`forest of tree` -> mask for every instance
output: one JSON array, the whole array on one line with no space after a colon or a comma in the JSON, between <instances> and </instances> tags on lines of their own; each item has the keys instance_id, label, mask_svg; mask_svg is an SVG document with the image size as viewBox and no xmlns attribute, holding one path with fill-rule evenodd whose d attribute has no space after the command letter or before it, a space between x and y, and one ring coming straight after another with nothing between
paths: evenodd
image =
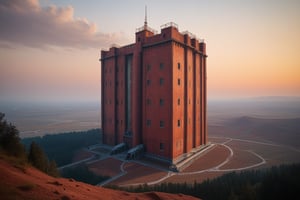
<instances>
[{"instance_id":1,"label":"forest of tree","mask_svg":"<svg viewBox=\"0 0 300 200\"><path fill-rule=\"evenodd\" d=\"M74 155L78 150L84 147L98 143L101 141L101 133L100 129L96 129L85 131L64 133L52 135L46 135L43 137L26 138L21 140L19 136L19 132L15 126L4 120L4 114L0 112L0 153L3 153L9 156L13 156L24 163L28 163L43 172L55 177L60 176L60 174L55 163L57 162L61 165L68 164L71 162ZM62 170L61 175L64 177L73 179L91 184L97 184L109 178L108 176L100 176L96 175L89 170L87 166L82 165Z\"/></svg>"},{"instance_id":2,"label":"forest of tree","mask_svg":"<svg viewBox=\"0 0 300 200\"><path fill-rule=\"evenodd\" d=\"M55 160L58 166L62 166L71 163L74 156L76 152L80 149L91 145L96 144L102 141L101 136L101 129L92 129L92 130L76 132L60 133L58 134L46 135L42 137L38 137L26 138L22 139L22 142L26 147L28 149L31 143L34 142L43 148L45 152L50 160Z\"/></svg>"},{"instance_id":3,"label":"forest of tree","mask_svg":"<svg viewBox=\"0 0 300 200\"><path fill-rule=\"evenodd\" d=\"M6 114L0 113L0 154L3 154L7 156L12 156L22 164L28 163L40 170L52 176L59 176L59 173L57 169L55 161L53 160L49 162L49 160L40 146L33 142L30 145L29 151L27 153L24 146L21 142L21 140L19 136L19 132L15 126L7 122L4 118Z\"/></svg>"},{"instance_id":4,"label":"forest of tree","mask_svg":"<svg viewBox=\"0 0 300 200\"><path fill-rule=\"evenodd\" d=\"M122 188L114 186L108 186L111 188L133 192L144 192L155 191L171 193L181 193L198 197L202 199L209 200L255 200L296 199L299 197L300 187L300 164L276 166L270 168L258 170L235 172L229 173L214 179L203 181L205 182L199 183L195 182L194 184L180 183L164 183L157 185L149 186L145 184L135 187Z\"/></svg>"},{"instance_id":5,"label":"forest of tree","mask_svg":"<svg viewBox=\"0 0 300 200\"><path fill-rule=\"evenodd\" d=\"M47 155L48 158L55 161L58 165L58 166L62 166L71 163L73 158L77 151L85 147L96 144L102 141L101 137L102 135L100 129L92 129L92 130L76 132L60 133L56 134L48 135L41 137L26 138L21 141L26 147L26 149L32 149L32 144L41 146ZM99 183L111 177L106 176L104 174L103 176L97 175L88 169L88 167L84 165L81 165L63 169L60 173L61 176L67 178L72 178L78 181L80 181L94 185ZM39 163L44 163L43 161L39 161ZM44 169L43 165L40 167Z\"/></svg>"}]
</instances>

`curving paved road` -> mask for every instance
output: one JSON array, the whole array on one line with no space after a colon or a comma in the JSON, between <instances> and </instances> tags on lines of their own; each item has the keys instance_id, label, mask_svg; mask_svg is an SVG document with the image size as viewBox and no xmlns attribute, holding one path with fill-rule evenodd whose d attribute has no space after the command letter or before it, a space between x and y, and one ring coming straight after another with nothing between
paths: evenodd
<instances>
[{"instance_id":1,"label":"curving paved road","mask_svg":"<svg viewBox=\"0 0 300 200\"><path fill-rule=\"evenodd\" d=\"M200 174L206 172L228 172L245 170L257 167L266 164L267 162L262 156L252 151L248 151L260 159L261 161L258 163L244 167L235 168L227 169L219 169L223 166L227 164L231 160L234 155L234 152L232 148L226 144L236 140L237 141L242 141L247 142L264 145L278 146L282 146L280 145L270 143L260 142L249 140L236 139L232 138L224 137L214 137L217 138L227 139L225 142L221 143L214 143L223 146L228 149L230 153L224 161L216 166L207 169L191 172L170 172L165 176L155 181L147 182L146 181L146 184L151 185L158 184L171 177L172 176L177 175L181 176L188 175ZM121 186L135 186L140 185L145 183L135 183L133 184L126 184ZM211 148L209 151L212 150Z\"/></svg>"},{"instance_id":2,"label":"curving paved road","mask_svg":"<svg viewBox=\"0 0 300 200\"><path fill-rule=\"evenodd\" d=\"M238 141L250 143L270 146L279 147L286 147L286 146L273 143L254 141L255 140L242 139L226 137L218 137L214 136L209 138L224 139L227 141L221 142L215 142L214 144L222 146L229 150L229 154L224 161L217 165L206 169L197 171L189 172L174 172L168 171L167 175L164 176L157 180L148 182L120 185L123 186L134 186L138 185L145 184L151 185L158 184L175 175L181 176L188 175L192 175L199 174L207 172L228 172L246 170L250 169L266 164L267 162L262 156L253 151L248 150L248 152L259 158L260 162L250 165L243 167L234 168L226 169L220 169L224 166L234 157L234 150L227 144L233 141ZM111 182L123 176L128 173L124 168L124 165L129 161L121 160L123 161L120 167L120 173L108 180L104 182L97 184L102 186ZM80 163L89 161L92 162L97 161L102 159L95 159L94 154L94 156L68 165L62 167L68 167ZM93 153L100 154L97 152L93 151L94 146L87 149L86 150ZM135 162L147 166L154 167L138 161L130 161L131 162ZM210 148L204 153L207 153L215 148ZM300 152L297 148L295 151ZM106 158L110 156L105 156ZM159 170L164 170L163 168ZM97 147L99 146L95 146L95 148Z\"/></svg>"}]
</instances>

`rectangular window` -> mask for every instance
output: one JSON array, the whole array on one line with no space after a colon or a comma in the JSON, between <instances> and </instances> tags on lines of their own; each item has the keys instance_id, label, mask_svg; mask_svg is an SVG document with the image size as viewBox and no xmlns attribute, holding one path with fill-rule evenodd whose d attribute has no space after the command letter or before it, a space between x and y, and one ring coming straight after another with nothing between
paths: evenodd
<instances>
[{"instance_id":1,"label":"rectangular window","mask_svg":"<svg viewBox=\"0 0 300 200\"><path fill-rule=\"evenodd\" d=\"M148 119L146 122L147 127L150 127L151 125L151 120Z\"/></svg>"},{"instance_id":2,"label":"rectangular window","mask_svg":"<svg viewBox=\"0 0 300 200\"><path fill-rule=\"evenodd\" d=\"M180 79L178 79L178 85L180 85Z\"/></svg>"},{"instance_id":3,"label":"rectangular window","mask_svg":"<svg viewBox=\"0 0 300 200\"><path fill-rule=\"evenodd\" d=\"M180 63L178 61L178 68L180 71Z\"/></svg>"},{"instance_id":4,"label":"rectangular window","mask_svg":"<svg viewBox=\"0 0 300 200\"><path fill-rule=\"evenodd\" d=\"M180 104L180 98L178 98L177 103L179 106Z\"/></svg>"},{"instance_id":5,"label":"rectangular window","mask_svg":"<svg viewBox=\"0 0 300 200\"><path fill-rule=\"evenodd\" d=\"M177 121L177 126L180 127L180 120Z\"/></svg>"},{"instance_id":6,"label":"rectangular window","mask_svg":"<svg viewBox=\"0 0 300 200\"><path fill-rule=\"evenodd\" d=\"M164 149L164 143L160 143L160 151L163 151Z\"/></svg>"},{"instance_id":7,"label":"rectangular window","mask_svg":"<svg viewBox=\"0 0 300 200\"><path fill-rule=\"evenodd\" d=\"M161 77L159 83L160 81L160 85L163 85L164 83L164 79L162 78Z\"/></svg>"},{"instance_id":8,"label":"rectangular window","mask_svg":"<svg viewBox=\"0 0 300 200\"><path fill-rule=\"evenodd\" d=\"M160 99L160 106L163 106L164 104L164 99Z\"/></svg>"},{"instance_id":9,"label":"rectangular window","mask_svg":"<svg viewBox=\"0 0 300 200\"><path fill-rule=\"evenodd\" d=\"M160 123L160 128L164 128L164 121L161 120Z\"/></svg>"},{"instance_id":10,"label":"rectangular window","mask_svg":"<svg viewBox=\"0 0 300 200\"><path fill-rule=\"evenodd\" d=\"M151 83L151 80L148 79L147 81L147 85L148 87Z\"/></svg>"},{"instance_id":11,"label":"rectangular window","mask_svg":"<svg viewBox=\"0 0 300 200\"><path fill-rule=\"evenodd\" d=\"M125 78L124 82L125 88L125 97L124 101L125 107L125 117L124 122L125 126L125 130L128 130L131 126L131 88L132 77L131 76L133 60L133 56L131 55L127 55L125 58Z\"/></svg>"},{"instance_id":12,"label":"rectangular window","mask_svg":"<svg viewBox=\"0 0 300 200\"><path fill-rule=\"evenodd\" d=\"M147 105L150 105L151 104L151 100L149 99L146 100Z\"/></svg>"},{"instance_id":13,"label":"rectangular window","mask_svg":"<svg viewBox=\"0 0 300 200\"><path fill-rule=\"evenodd\" d=\"M164 67L164 64L162 63L160 63L160 69L161 71Z\"/></svg>"}]
</instances>

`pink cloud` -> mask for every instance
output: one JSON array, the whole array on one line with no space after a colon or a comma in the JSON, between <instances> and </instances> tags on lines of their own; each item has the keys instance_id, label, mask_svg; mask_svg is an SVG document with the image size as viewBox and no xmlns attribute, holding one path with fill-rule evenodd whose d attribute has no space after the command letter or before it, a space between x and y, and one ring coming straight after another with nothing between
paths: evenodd
<instances>
[{"instance_id":1,"label":"pink cloud","mask_svg":"<svg viewBox=\"0 0 300 200\"><path fill-rule=\"evenodd\" d=\"M0 34L0 43L2 47L8 44L19 44L32 47L42 48L48 46L58 46L76 48L99 48L106 47L113 43L120 42L125 39L121 33L114 33L110 34L98 32L95 24L90 22L86 19L74 19L74 9L72 6L60 7L55 6L41 7L38 0L2 0L0 3L0 25L1 29Z\"/></svg>"}]
</instances>

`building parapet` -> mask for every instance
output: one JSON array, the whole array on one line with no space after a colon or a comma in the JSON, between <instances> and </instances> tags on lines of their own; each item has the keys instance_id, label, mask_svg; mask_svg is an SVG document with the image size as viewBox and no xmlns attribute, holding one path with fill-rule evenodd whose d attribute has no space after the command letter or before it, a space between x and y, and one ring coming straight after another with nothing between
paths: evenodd
<instances>
[{"instance_id":1,"label":"building parapet","mask_svg":"<svg viewBox=\"0 0 300 200\"><path fill-rule=\"evenodd\" d=\"M154 29L146 25L145 25L141 27L136 29L136 33L139 32L146 30L151 32L155 34L156 34L159 32Z\"/></svg>"},{"instance_id":2,"label":"building parapet","mask_svg":"<svg viewBox=\"0 0 300 200\"><path fill-rule=\"evenodd\" d=\"M180 32L182 33L180 34L187 35L192 39L195 39L199 41L201 43L205 42L204 41L204 39L201 39L199 38L194 34L188 31L182 31L184 32Z\"/></svg>"},{"instance_id":3,"label":"building parapet","mask_svg":"<svg viewBox=\"0 0 300 200\"><path fill-rule=\"evenodd\" d=\"M162 29L170 27L173 27L177 29L178 29L178 25L177 24L173 22L169 22L169 23L164 24L159 27Z\"/></svg>"},{"instance_id":4,"label":"building parapet","mask_svg":"<svg viewBox=\"0 0 300 200\"><path fill-rule=\"evenodd\" d=\"M181 32L181 34L186 35L188 35L191 39L195 39L199 40L196 36L196 35L188 31L183 31L185 32Z\"/></svg>"},{"instance_id":5,"label":"building parapet","mask_svg":"<svg viewBox=\"0 0 300 200\"><path fill-rule=\"evenodd\" d=\"M114 44L111 45L110 48L120 48L120 45L114 43Z\"/></svg>"},{"instance_id":6,"label":"building parapet","mask_svg":"<svg viewBox=\"0 0 300 200\"><path fill-rule=\"evenodd\" d=\"M135 45L135 43L131 44L128 45L122 47L124 48L133 48Z\"/></svg>"}]
</instances>

